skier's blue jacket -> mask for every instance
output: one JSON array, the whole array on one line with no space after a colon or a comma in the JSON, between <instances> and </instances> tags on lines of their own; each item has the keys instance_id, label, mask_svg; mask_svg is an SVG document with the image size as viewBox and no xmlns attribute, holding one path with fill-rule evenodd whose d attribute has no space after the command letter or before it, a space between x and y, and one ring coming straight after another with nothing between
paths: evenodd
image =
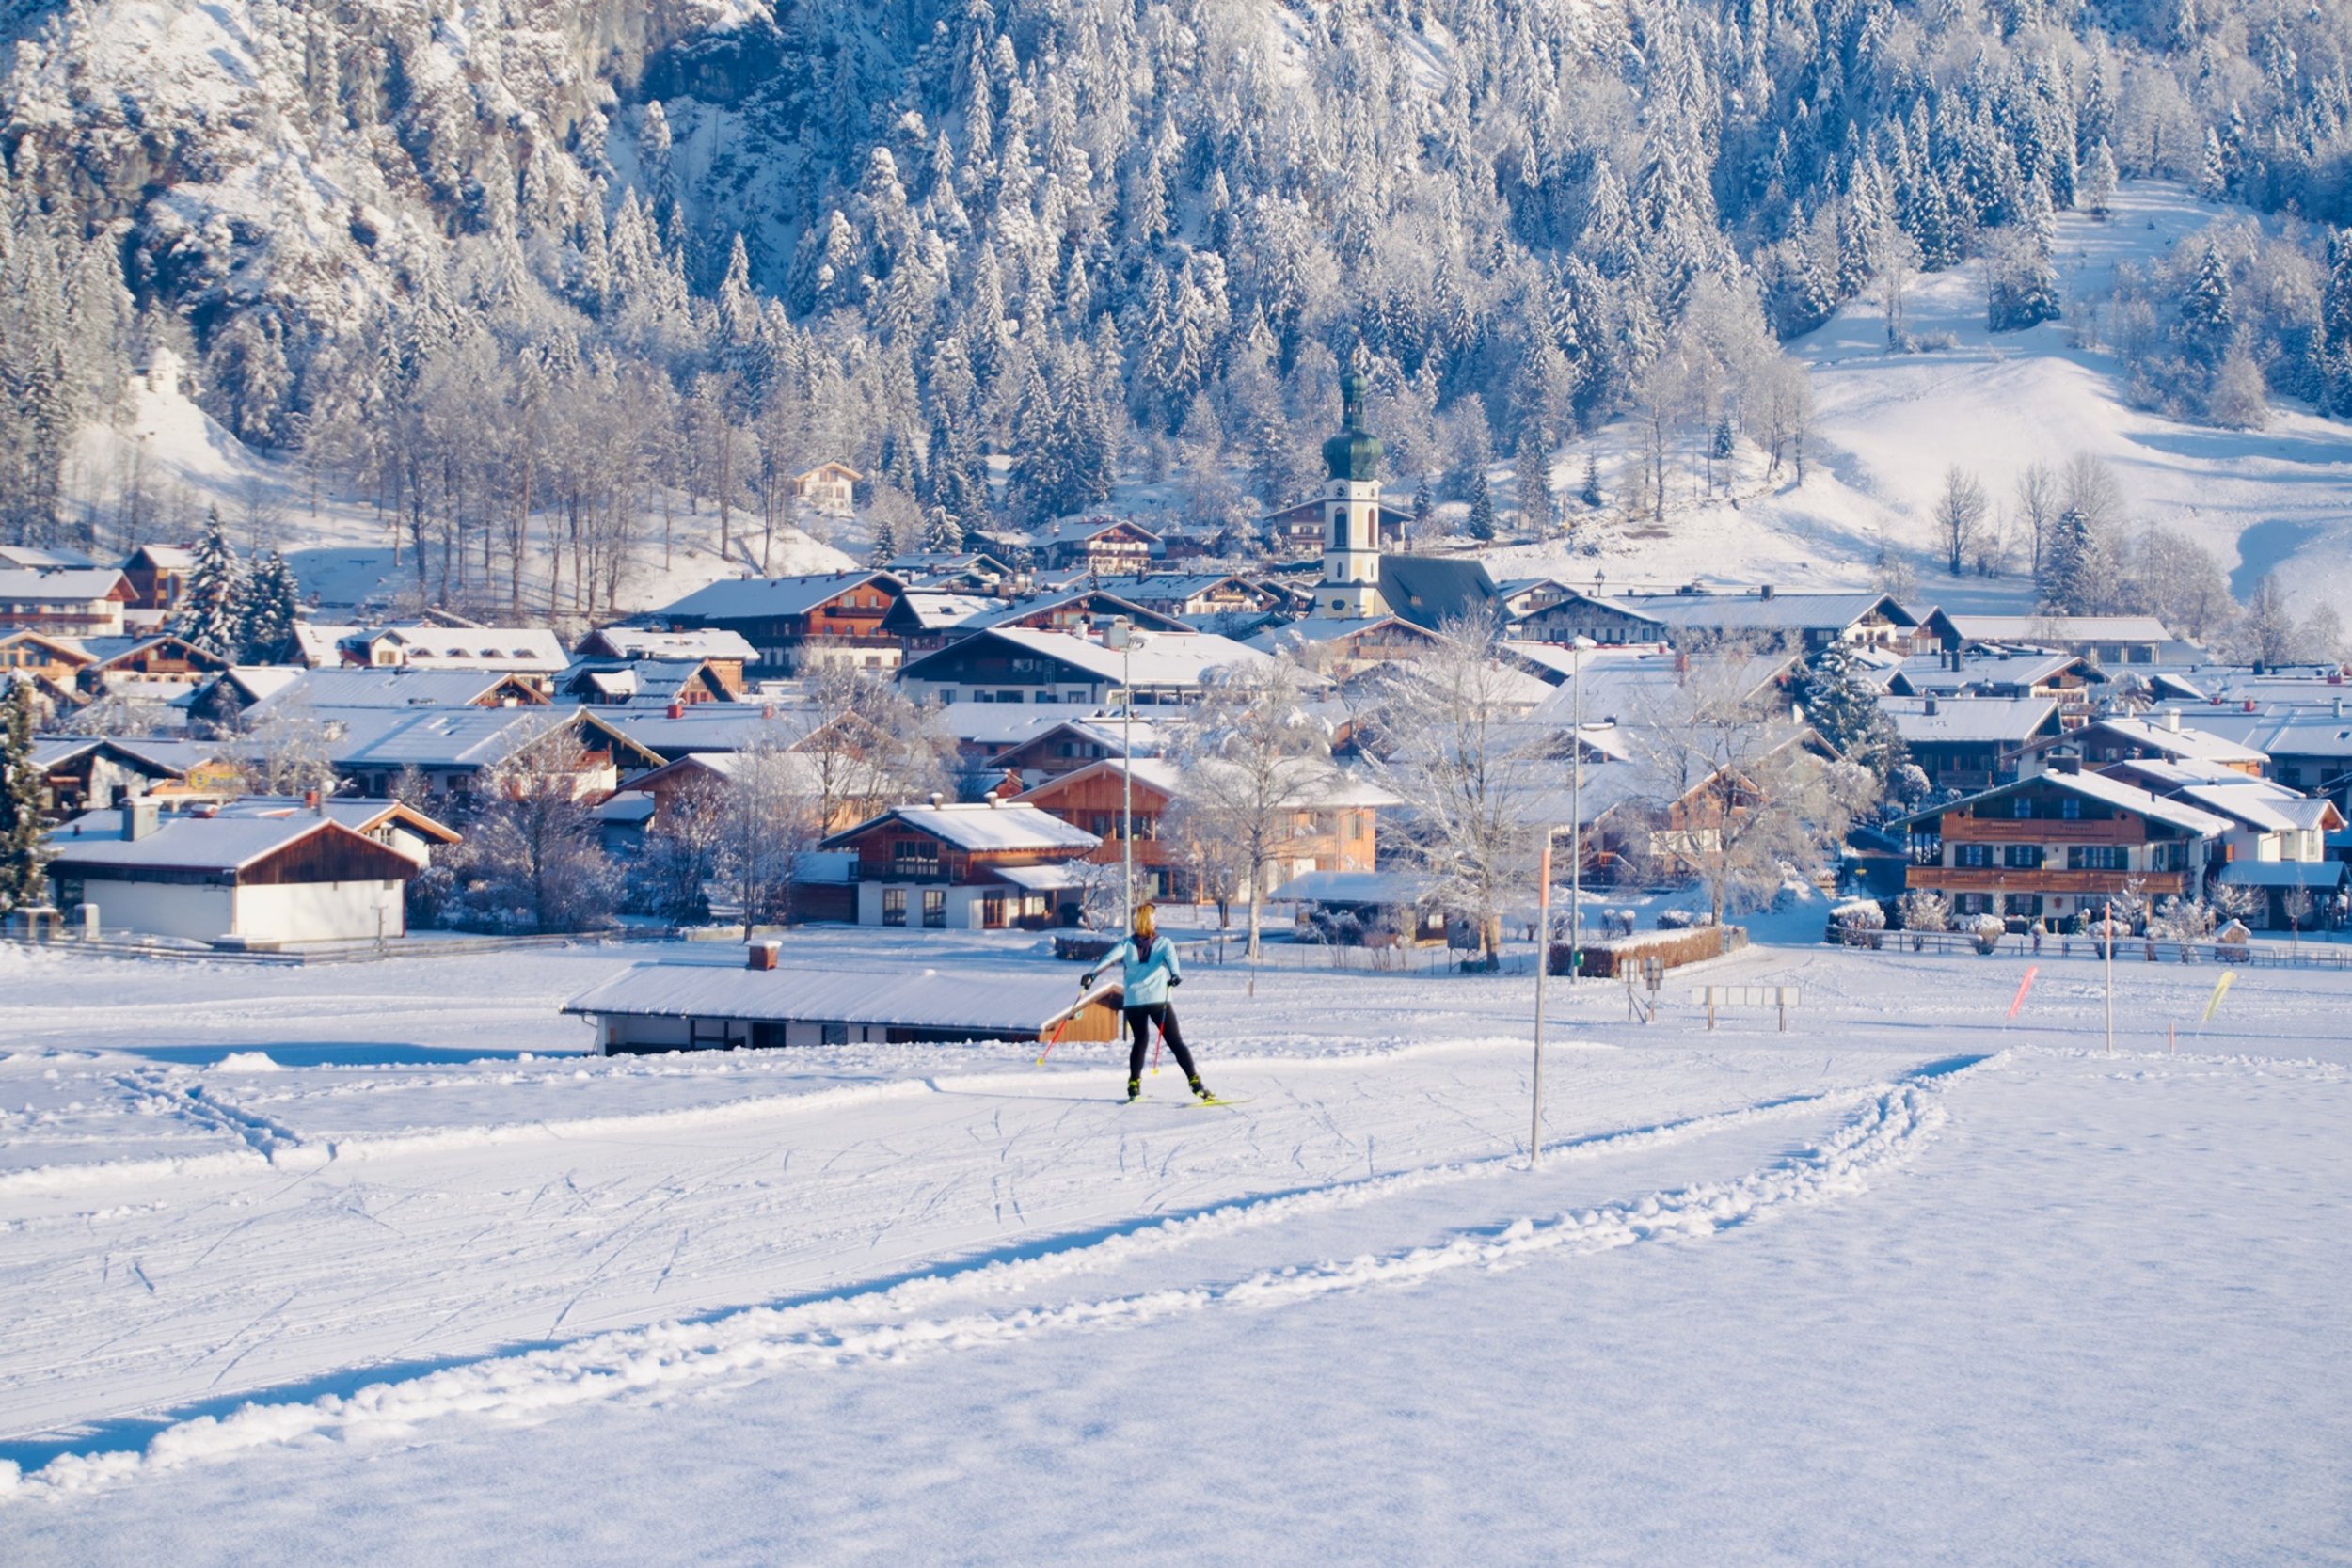
<instances>
[{"instance_id":1,"label":"skier's blue jacket","mask_svg":"<svg viewBox=\"0 0 2352 1568\"><path fill-rule=\"evenodd\" d=\"M1167 1003L1170 986L1182 981L1181 968L1173 943L1164 935L1155 933L1140 954L1132 936L1106 953L1099 962L1086 973L1082 983L1090 989L1097 975L1117 962L1121 970L1122 1007L1139 1007Z\"/></svg>"}]
</instances>

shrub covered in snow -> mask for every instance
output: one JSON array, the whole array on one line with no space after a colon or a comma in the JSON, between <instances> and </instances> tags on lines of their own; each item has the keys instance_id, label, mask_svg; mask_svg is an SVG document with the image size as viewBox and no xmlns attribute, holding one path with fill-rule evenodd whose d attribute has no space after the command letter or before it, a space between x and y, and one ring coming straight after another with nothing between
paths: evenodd
<instances>
[{"instance_id":1,"label":"shrub covered in snow","mask_svg":"<svg viewBox=\"0 0 2352 1568\"><path fill-rule=\"evenodd\" d=\"M1931 890L1916 889L1904 893L1898 901L1898 915L1904 929L1918 933L1943 932L1951 928L1951 912L1948 901Z\"/></svg>"}]
</instances>

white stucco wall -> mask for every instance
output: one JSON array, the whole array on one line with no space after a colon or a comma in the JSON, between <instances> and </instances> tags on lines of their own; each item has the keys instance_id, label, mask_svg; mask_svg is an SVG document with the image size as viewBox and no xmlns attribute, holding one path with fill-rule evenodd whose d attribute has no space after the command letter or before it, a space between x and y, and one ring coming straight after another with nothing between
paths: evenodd
<instances>
[{"instance_id":1,"label":"white stucco wall","mask_svg":"<svg viewBox=\"0 0 2352 1568\"><path fill-rule=\"evenodd\" d=\"M235 926L234 889L225 887L89 879L86 883L86 901L98 905L101 935L127 932L205 941L233 932ZM71 921L74 911L64 911Z\"/></svg>"},{"instance_id":2,"label":"white stucco wall","mask_svg":"<svg viewBox=\"0 0 2352 1568\"><path fill-rule=\"evenodd\" d=\"M364 880L240 887L236 892L234 934L251 939L299 942L371 940L379 933L378 911L382 913L381 934L388 938L405 936L403 884L395 880Z\"/></svg>"}]
</instances>

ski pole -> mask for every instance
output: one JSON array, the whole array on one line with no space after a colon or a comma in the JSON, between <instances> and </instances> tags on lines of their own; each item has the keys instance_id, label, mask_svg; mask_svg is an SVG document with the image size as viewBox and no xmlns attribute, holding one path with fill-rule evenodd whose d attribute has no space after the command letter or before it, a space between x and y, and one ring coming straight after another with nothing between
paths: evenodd
<instances>
[{"instance_id":1,"label":"ski pole","mask_svg":"<svg viewBox=\"0 0 2352 1568\"><path fill-rule=\"evenodd\" d=\"M1165 1023L1155 1024L1152 1068L1152 1071L1153 1075L1158 1075L1161 1046L1165 1039Z\"/></svg>"},{"instance_id":2,"label":"ski pole","mask_svg":"<svg viewBox=\"0 0 2352 1568\"><path fill-rule=\"evenodd\" d=\"M1052 1049L1059 1043L1077 1009L1074 1007L1065 1015L1034 1065L1043 1065Z\"/></svg>"}]
</instances>

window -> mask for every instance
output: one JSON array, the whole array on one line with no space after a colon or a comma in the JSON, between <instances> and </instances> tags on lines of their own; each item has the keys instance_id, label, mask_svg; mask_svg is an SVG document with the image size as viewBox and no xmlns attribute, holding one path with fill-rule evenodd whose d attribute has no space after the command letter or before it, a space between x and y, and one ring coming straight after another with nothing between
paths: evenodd
<instances>
[{"instance_id":1,"label":"window","mask_svg":"<svg viewBox=\"0 0 2352 1568\"><path fill-rule=\"evenodd\" d=\"M2082 803L2080 800L2073 797L2067 797L2060 801L2060 816L2063 820L2079 820L2082 814Z\"/></svg>"},{"instance_id":2,"label":"window","mask_svg":"<svg viewBox=\"0 0 2352 1568\"><path fill-rule=\"evenodd\" d=\"M2005 913L2031 917L2039 915L2042 911L2042 899L2039 895L2024 894L2009 894L2005 899Z\"/></svg>"},{"instance_id":3,"label":"window","mask_svg":"<svg viewBox=\"0 0 2352 1568\"><path fill-rule=\"evenodd\" d=\"M826 1045L846 1045L849 1041L849 1029L847 1023L830 1022L821 1025L820 1041Z\"/></svg>"},{"instance_id":4,"label":"window","mask_svg":"<svg viewBox=\"0 0 2352 1568\"><path fill-rule=\"evenodd\" d=\"M944 889L933 888L923 891L922 924L927 928L944 928L946 925L946 897Z\"/></svg>"},{"instance_id":5,"label":"window","mask_svg":"<svg viewBox=\"0 0 2352 1568\"><path fill-rule=\"evenodd\" d=\"M2011 845L2005 847L2005 864L2011 869L2038 869L2042 862L2042 847L2036 845Z\"/></svg>"},{"instance_id":6,"label":"window","mask_svg":"<svg viewBox=\"0 0 2352 1568\"><path fill-rule=\"evenodd\" d=\"M2027 797L2021 795L2012 800L2013 816L2018 819L2030 819L2033 816L2033 801Z\"/></svg>"},{"instance_id":7,"label":"window","mask_svg":"<svg viewBox=\"0 0 2352 1568\"><path fill-rule=\"evenodd\" d=\"M1955 911L1963 914L1990 913L1991 895L1979 893L1963 893L1955 898Z\"/></svg>"},{"instance_id":8,"label":"window","mask_svg":"<svg viewBox=\"0 0 2352 1568\"><path fill-rule=\"evenodd\" d=\"M2068 848L2068 868L2072 870L2122 870L2126 868L2124 847L2118 846L2074 846Z\"/></svg>"},{"instance_id":9,"label":"window","mask_svg":"<svg viewBox=\"0 0 2352 1568\"><path fill-rule=\"evenodd\" d=\"M1988 867L1993 864L1991 846L1980 844L1960 844L1955 847L1955 865L1964 867Z\"/></svg>"},{"instance_id":10,"label":"window","mask_svg":"<svg viewBox=\"0 0 2352 1568\"><path fill-rule=\"evenodd\" d=\"M907 923L907 906L906 890L902 888L884 888L882 895L882 923L885 926L904 927Z\"/></svg>"}]
</instances>

